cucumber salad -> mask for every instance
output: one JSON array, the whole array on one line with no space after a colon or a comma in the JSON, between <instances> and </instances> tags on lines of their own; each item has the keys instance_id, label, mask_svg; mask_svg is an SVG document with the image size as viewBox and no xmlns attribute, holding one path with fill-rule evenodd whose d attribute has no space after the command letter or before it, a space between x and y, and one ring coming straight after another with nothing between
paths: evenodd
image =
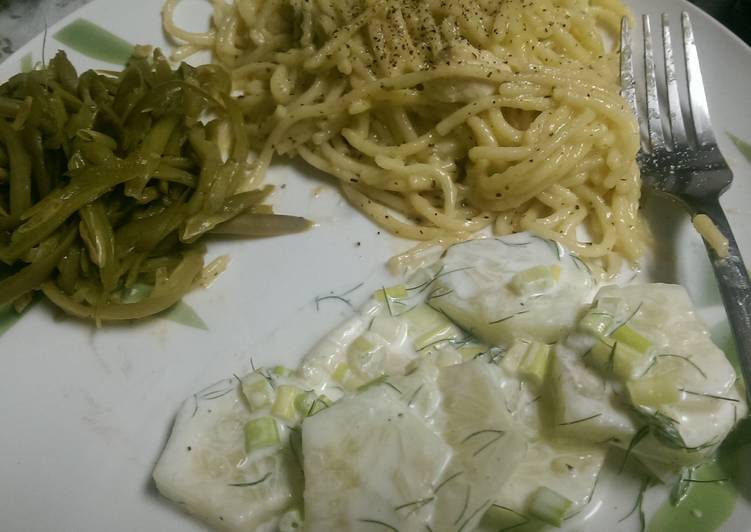
<instances>
[{"instance_id":1,"label":"cucumber salad","mask_svg":"<svg viewBox=\"0 0 751 532\"><path fill-rule=\"evenodd\" d=\"M685 290L679 285L656 284L598 285L585 263L556 244L524 234L498 239L479 239L451 246L439 261L412 274L403 283L382 288L303 359L298 368L270 367L230 377L188 398L179 411L172 433L152 475L161 494L217 529L237 531L380 532L445 532L496 531L526 523L557 527L587 508L609 449L618 448L623 462L634 461L668 486L709 458L747 411L744 387L722 351L712 343Z\"/></svg>"}]
</instances>

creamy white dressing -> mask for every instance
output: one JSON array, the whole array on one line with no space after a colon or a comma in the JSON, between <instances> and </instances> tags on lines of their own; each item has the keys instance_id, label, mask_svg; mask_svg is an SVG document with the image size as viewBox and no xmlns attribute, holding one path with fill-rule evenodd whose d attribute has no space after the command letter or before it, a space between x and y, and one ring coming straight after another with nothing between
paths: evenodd
<instances>
[{"instance_id":1,"label":"creamy white dressing","mask_svg":"<svg viewBox=\"0 0 751 532\"><path fill-rule=\"evenodd\" d=\"M325 400L325 409L298 413L293 419L277 420L280 444L247 453L243 446L243 426L251 419L271 416L271 405L252 411L234 378L185 401L154 475L161 492L219 529L243 531L274 529L285 512L304 509L306 530L368 531L380 525L406 531L467 532L476 528L484 512L494 504L524 515L537 489L548 488L570 500L569 516L588 504L609 446L628 448L636 434L651 428L630 451L663 479L669 480L681 466L703 460L747 411L733 368L710 340L682 287L655 285L600 288L596 299L609 298L614 326L627 324L648 348L635 359L632 379L667 376L679 388L676 401L646 407L630 402L630 381L613 374L611 366L594 365L588 357L598 338L578 325L585 313L596 308L594 277L580 260L553 243L524 234L506 238L471 241L451 247L440 261L415 273L401 285L384 288L312 349L293 374L265 373L277 386L286 385ZM521 368L530 355L527 346L537 346L549 356L537 381Z\"/></svg>"}]
</instances>

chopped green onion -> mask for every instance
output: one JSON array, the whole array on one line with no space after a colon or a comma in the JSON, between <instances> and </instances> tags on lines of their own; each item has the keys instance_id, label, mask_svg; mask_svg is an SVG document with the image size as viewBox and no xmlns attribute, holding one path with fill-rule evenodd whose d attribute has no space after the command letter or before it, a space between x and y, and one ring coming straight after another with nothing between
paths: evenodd
<instances>
[{"instance_id":1,"label":"chopped green onion","mask_svg":"<svg viewBox=\"0 0 751 532\"><path fill-rule=\"evenodd\" d=\"M501 367L508 372L513 374L517 372L520 365L528 349L531 342L527 340L516 339L501 359Z\"/></svg>"},{"instance_id":2,"label":"chopped green onion","mask_svg":"<svg viewBox=\"0 0 751 532\"><path fill-rule=\"evenodd\" d=\"M606 333L612 326L615 318L607 312L594 309L586 313L584 317L580 321L578 325L579 329L597 336L606 334Z\"/></svg>"},{"instance_id":3,"label":"chopped green onion","mask_svg":"<svg viewBox=\"0 0 751 532\"><path fill-rule=\"evenodd\" d=\"M384 350L385 346L376 334L367 331L355 339L349 347L347 354L347 358L350 370L364 380L369 380L378 376L383 373L383 365L385 357Z\"/></svg>"},{"instance_id":4,"label":"chopped green onion","mask_svg":"<svg viewBox=\"0 0 751 532\"><path fill-rule=\"evenodd\" d=\"M294 401L294 405L297 412L302 416L306 416L308 413L314 406L317 396L314 392L310 391L305 391L296 396Z\"/></svg>"},{"instance_id":5,"label":"chopped green onion","mask_svg":"<svg viewBox=\"0 0 751 532\"><path fill-rule=\"evenodd\" d=\"M624 314L627 310L627 304L623 299L616 297L601 297L596 300L595 307L598 311L602 311L615 317Z\"/></svg>"},{"instance_id":6,"label":"chopped green onion","mask_svg":"<svg viewBox=\"0 0 751 532\"><path fill-rule=\"evenodd\" d=\"M627 386L632 403L636 405L648 407L655 407L680 401L681 397L680 391L668 377L660 377L644 378L627 382Z\"/></svg>"},{"instance_id":7,"label":"chopped green onion","mask_svg":"<svg viewBox=\"0 0 751 532\"><path fill-rule=\"evenodd\" d=\"M402 315L407 322L409 334L413 336L419 336L442 325L451 324L451 321L442 313L425 304L421 304L414 307Z\"/></svg>"},{"instance_id":8,"label":"chopped green onion","mask_svg":"<svg viewBox=\"0 0 751 532\"><path fill-rule=\"evenodd\" d=\"M403 300L408 298L408 294L405 285L400 284L390 287L385 287L378 290L373 293L374 298L379 301L386 301L386 297L390 300Z\"/></svg>"},{"instance_id":9,"label":"chopped green onion","mask_svg":"<svg viewBox=\"0 0 751 532\"><path fill-rule=\"evenodd\" d=\"M342 384L351 373L349 366L346 362L340 362L335 368L333 374L334 379Z\"/></svg>"},{"instance_id":10,"label":"chopped green onion","mask_svg":"<svg viewBox=\"0 0 751 532\"><path fill-rule=\"evenodd\" d=\"M241 386L242 392L251 410L254 411L263 408L271 403L273 395L273 390L271 385L265 377L257 372L255 372L248 375L241 380Z\"/></svg>"},{"instance_id":11,"label":"chopped green onion","mask_svg":"<svg viewBox=\"0 0 751 532\"><path fill-rule=\"evenodd\" d=\"M400 318L385 316L376 316L371 322L369 330L374 333L380 335L382 338L390 343L398 343L402 341L406 334L406 323Z\"/></svg>"},{"instance_id":12,"label":"chopped green onion","mask_svg":"<svg viewBox=\"0 0 751 532\"><path fill-rule=\"evenodd\" d=\"M638 351L625 342L620 342L611 338L605 337L600 337L590 351L588 357L595 365L601 369L610 371L623 380L628 380L633 379L639 374L638 370L644 366L649 359L646 353Z\"/></svg>"},{"instance_id":13,"label":"chopped green onion","mask_svg":"<svg viewBox=\"0 0 751 532\"><path fill-rule=\"evenodd\" d=\"M529 515L549 524L553 526L560 527L566 515L573 503L568 499L548 488L543 486L539 488L531 497L528 508Z\"/></svg>"},{"instance_id":14,"label":"chopped green onion","mask_svg":"<svg viewBox=\"0 0 751 532\"><path fill-rule=\"evenodd\" d=\"M528 347L524 356L519 366L519 374L526 378L536 386L541 386L545 378L550 357L550 346L544 343L538 342L531 342Z\"/></svg>"},{"instance_id":15,"label":"chopped green onion","mask_svg":"<svg viewBox=\"0 0 751 532\"><path fill-rule=\"evenodd\" d=\"M449 323L439 325L423 334L415 340L414 345L415 349L419 351L443 341L452 340L455 338L455 334L454 327Z\"/></svg>"},{"instance_id":16,"label":"chopped green onion","mask_svg":"<svg viewBox=\"0 0 751 532\"><path fill-rule=\"evenodd\" d=\"M543 293L551 289L559 279L560 275L560 267L555 264L556 268L540 265L528 269L518 273L513 276L511 282L511 286L520 296L528 296Z\"/></svg>"},{"instance_id":17,"label":"chopped green onion","mask_svg":"<svg viewBox=\"0 0 751 532\"><path fill-rule=\"evenodd\" d=\"M271 373L272 373L277 376L283 377L287 377L291 376L294 372L294 371L290 369L283 366L278 365L271 368Z\"/></svg>"},{"instance_id":18,"label":"chopped green onion","mask_svg":"<svg viewBox=\"0 0 751 532\"><path fill-rule=\"evenodd\" d=\"M641 353L646 353L652 345L651 342L627 324L624 324L619 327L610 334L610 337L619 342L626 344L635 350Z\"/></svg>"},{"instance_id":19,"label":"chopped green onion","mask_svg":"<svg viewBox=\"0 0 751 532\"><path fill-rule=\"evenodd\" d=\"M462 353L451 346L446 346L439 349L434 356L436 364L440 367L446 367L462 363L465 359Z\"/></svg>"},{"instance_id":20,"label":"chopped green onion","mask_svg":"<svg viewBox=\"0 0 751 532\"><path fill-rule=\"evenodd\" d=\"M297 397L304 392L297 387L290 385L280 385L276 391L276 398L271 409L271 414L281 419L290 423L294 423L297 419L297 412L295 405Z\"/></svg>"},{"instance_id":21,"label":"chopped green onion","mask_svg":"<svg viewBox=\"0 0 751 532\"><path fill-rule=\"evenodd\" d=\"M374 387L384 383L387 381L388 377L387 375L382 375L378 377L373 379L372 380L361 385L356 389L359 391L363 391Z\"/></svg>"},{"instance_id":22,"label":"chopped green onion","mask_svg":"<svg viewBox=\"0 0 751 532\"><path fill-rule=\"evenodd\" d=\"M244 427L245 452L249 453L255 450L271 447L279 445L280 440L277 423L273 417L265 416L266 417L257 418L247 422Z\"/></svg>"},{"instance_id":23,"label":"chopped green onion","mask_svg":"<svg viewBox=\"0 0 751 532\"><path fill-rule=\"evenodd\" d=\"M335 367L333 375L335 380L343 385L347 390L355 390L362 386L366 381L353 373L348 363L344 362L341 362Z\"/></svg>"},{"instance_id":24,"label":"chopped green onion","mask_svg":"<svg viewBox=\"0 0 751 532\"><path fill-rule=\"evenodd\" d=\"M472 360L478 355L487 351L488 350L487 346L471 342L470 343L466 343L457 349L461 355L464 361Z\"/></svg>"}]
</instances>

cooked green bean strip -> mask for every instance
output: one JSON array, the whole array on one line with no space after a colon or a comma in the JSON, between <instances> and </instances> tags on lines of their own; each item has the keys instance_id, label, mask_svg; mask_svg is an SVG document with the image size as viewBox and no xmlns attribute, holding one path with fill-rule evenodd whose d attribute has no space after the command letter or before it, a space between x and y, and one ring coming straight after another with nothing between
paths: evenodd
<instances>
[{"instance_id":1,"label":"cooked green bean strip","mask_svg":"<svg viewBox=\"0 0 751 532\"><path fill-rule=\"evenodd\" d=\"M18 133L11 128L4 120L0 120L0 139L5 144L10 160L10 175L9 179L10 187L10 214L15 215L20 215L31 206L31 162L28 154L25 149Z\"/></svg>"},{"instance_id":2,"label":"cooked green bean strip","mask_svg":"<svg viewBox=\"0 0 751 532\"><path fill-rule=\"evenodd\" d=\"M0 117L9 118L14 119L21 110L23 106L24 102L23 101L5 96L0 96Z\"/></svg>"},{"instance_id":3,"label":"cooked green bean strip","mask_svg":"<svg viewBox=\"0 0 751 532\"><path fill-rule=\"evenodd\" d=\"M42 134L37 128L27 127L22 133L22 137L26 148L27 148L31 163L33 180L37 194L42 197L49 193L52 188L52 180L46 167Z\"/></svg>"},{"instance_id":4,"label":"cooked green bean strip","mask_svg":"<svg viewBox=\"0 0 751 532\"><path fill-rule=\"evenodd\" d=\"M182 241L191 242L201 235L210 231L219 225L246 211L250 208L258 204L262 201L270 194L272 187L268 186L261 189L238 194L230 198L215 212L201 212L192 216L186 220L181 237Z\"/></svg>"},{"instance_id":5,"label":"cooked green bean strip","mask_svg":"<svg viewBox=\"0 0 751 532\"><path fill-rule=\"evenodd\" d=\"M137 303L110 303L92 307L78 303L63 293L52 281L48 281L42 285L42 291L50 301L70 314L80 317L106 321L113 320L131 320L153 315L169 308L179 301L193 286L194 281L199 274L203 266L203 260L200 254L188 252L182 261L174 270L162 286L157 285L149 296Z\"/></svg>"},{"instance_id":6,"label":"cooked green bean strip","mask_svg":"<svg viewBox=\"0 0 751 532\"><path fill-rule=\"evenodd\" d=\"M69 227L63 231L59 237L52 237L57 240L52 249L45 255L39 257L16 273L0 281L0 305L9 303L28 292L39 288L41 284L45 281L74 241L76 234L75 227Z\"/></svg>"},{"instance_id":7,"label":"cooked green bean strip","mask_svg":"<svg viewBox=\"0 0 751 532\"><path fill-rule=\"evenodd\" d=\"M83 240L87 247L89 257L93 263L99 267L103 287L109 293L116 288L119 276L119 265L116 257L114 233L105 209L100 201L94 201L80 209L79 213L82 221L80 232Z\"/></svg>"},{"instance_id":8,"label":"cooked green bean strip","mask_svg":"<svg viewBox=\"0 0 751 532\"><path fill-rule=\"evenodd\" d=\"M258 214L250 213L239 215L232 219L216 226L211 233L215 234L255 237L266 237L301 232L309 229L312 225L310 221L305 218L293 216L272 214Z\"/></svg>"},{"instance_id":9,"label":"cooked green bean strip","mask_svg":"<svg viewBox=\"0 0 751 532\"><path fill-rule=\"evenodd\" d=\"M197 178L191 173L181 169L167 165L162 161L152 177L159 179L184 185L190 188L195 188L197 184Z\"/></svg>"},{"instance_id":10,"label":"cooked green bean strip","mask_svg":"<svg viewBox=\"0 0 751 532\"><path fill-rule=\"evenodd\" d=\"M53 71L57 79L64 89L75 95L78 86L79 78L75 68L64 53L59 50L49 64L49 68Z\"/></svg>"},{"instance_id":11,"label":"cooked green bean strip","mask_svg":"<svg viewBox=\"0 0 751 532\"><path fill-rule=\"evenodd\" d=\"M213 65L194 67L182 63L175 71L158 49L149 58L137 51L122 72L86 71L79 76L63 52L57 54L47 67L16 75L0 86L0 298L20 298L41 287L49 299L69 313L96 321L146 317L169 307L191 288L202 266L202 250L193 243L206 233L254 236L267 236L302 230L310 225L305 219L275 215L265 201L272 187L247 191L250 146L257 148L262 130L249 132L231 92L233 83L227 71ZM134 287L145 287L148 296L140 300L134 299Z\"/></svg>"},{"instance_id":12,"label":"cooked green bean strip","mask_svg":"<svg viewBox=\"0 0 751 532\"><path fill-rule=\"evenodd\" d=\"M105 166L82 168L65 188L53 192L35 207L34 215L30 218L13 233L10 246L0 250L0 257L4 260L15 260L52 233L74 213L118 184L153 173L156 167L154 160L138 158L133 161L124 161ZM35 210L43 202L45 209Z\"/></svg>"},{"instance_id":13,"label":"cooked green bean strip","mask_svg":"<svg viewBox=\"0 0 751 532\"><path fill-rule=\"evenodd\" d=\"M11 215L9 216L0 216L0 231L8 230L18 225L20 221L20 216L16 215L16 216Z\"/></svg>"},{"instance_id":14,"label":"cooked green bean strip","mask_svg":"<svg viewBox=\"0 0 751 532\"><path fill-rule=\"evenodd\" d=\"M81 142L76 144L83 159L89 164L86 165L106 165L114 163L117 159L111 148L103 143L93 142Z\"/></svg>"},{"instance_id":15,"label":"cooked green bean strip","mask_svg":"<svg viewBox=\"0 0 751 532\"><path fill-rule=\"evenodd\" d=\"M139 151L142 157L152 157L157 158L161 156L165 147L166 146L173 131L181 118L173 113L162 118L154 124L145 136L141 144ZM125 195L144 201L143 191L152 175L146 175L141 178L132 180L127 183L125 187Z\"/></svg>"},{"instance_id":16,"label":"cooked green bean strip","mask_svg":"<svg viewBox=\"0 0 751 532\"><path fill-rule=\"evenodd\" d=\"M97 143L101 144L110 150L113 151L117 149L117 141L110 136L90 128L83 128L76 131L75 136L76 137L88 143L89 142Z\"/></svg>"},{"instance_id":17,"label":"cooked green bean strip","mask_svg":"<svg viewBox=\"0 0 751 532\"><path fill-rule=\"evenodd\" d=\"M72 246L62 258L58 266L59 274L57 281L60 286L66 293L70 294L74 292L79 276L81 257L81 249L77 246Z\"/></svg>"}]
</instances>

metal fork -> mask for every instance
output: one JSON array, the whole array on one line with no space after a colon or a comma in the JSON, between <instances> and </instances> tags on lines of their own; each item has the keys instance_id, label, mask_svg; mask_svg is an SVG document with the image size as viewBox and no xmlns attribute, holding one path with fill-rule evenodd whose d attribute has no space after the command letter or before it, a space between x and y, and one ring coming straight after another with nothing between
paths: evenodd
<instances>
[{"instance_id":1,"label":"metal fork","mask_svg":"<svg viewBox=\"0 0 751 532\"><path fill-rule=\"evenodd\" d=\"M644 140L637 158L641 171L643 187L670 196L686 208L692 218L700 214L707 215L729 242L728 255L721 258L708 243L707 248L734 337L744 380L751 388L751 283L728 221L719 203L720 195L731 186L733 176L719 149L711 126L693 30L688 14L682 12L683 44L688 88L690 116L685 121L682 111L667 15L662 13L662 37L668 110L668 127L664 128L658 95L658 90L649 16L643 14L644 54L647 116L638 118L647 122L648 138ZM639 117L636 101L636 85L633 69L630 28L628 20L624 18L621 25L621 81L622 93L635 115Z\"/></svg>"}]
</instances>

